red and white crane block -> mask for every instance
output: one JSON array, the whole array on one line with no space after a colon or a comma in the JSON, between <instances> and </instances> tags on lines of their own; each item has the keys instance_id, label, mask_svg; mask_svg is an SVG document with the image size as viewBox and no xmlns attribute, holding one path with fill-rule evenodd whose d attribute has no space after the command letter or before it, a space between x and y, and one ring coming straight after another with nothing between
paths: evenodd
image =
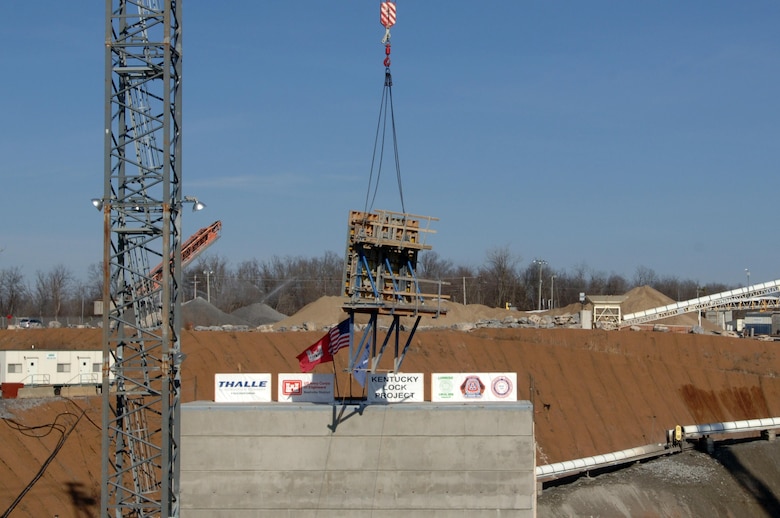
<instances>
[{"instance_id":1,"label":"red and white crane block","mask_svg":"<svg viewBox=\"0 0 780 518\"><path fill-rule=\"evenodd\" d=\"M390 29L394 25L396 21L396 3L391 1L385 1L380 3L380 22L386 29Z\"/></svg>"}]
</instances>

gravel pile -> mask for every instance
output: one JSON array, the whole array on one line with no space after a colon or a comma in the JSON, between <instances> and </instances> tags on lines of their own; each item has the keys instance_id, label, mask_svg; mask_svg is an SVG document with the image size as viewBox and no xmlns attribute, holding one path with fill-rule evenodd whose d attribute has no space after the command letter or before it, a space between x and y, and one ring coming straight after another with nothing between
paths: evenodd
<instances>
[{"instance_id":1,"label":"gravel pile","mask_svg":"<svg viewBox=\"0 0 780 518\"><path fill-rule=\"evenodd\" d=\"M256 327L258 326L272 324L281 321L287 316L262 303L255 303L241 308L239 308L230 314L241 319Z\"/></svg>"},{"instance_id":2,"label":"gravel pile","mask_svg":"<svg viewBox=\"0 0 780 518\"><path fill-rule=\"evenodd\" d=\"M225 313L202 298L199 297L195 299L182 304L182 314L184 326L192 329L201 330L205 329L214 330L244 330L253 329L259 326L274 323L285 317L266 305L258 303L237 310L231 314Z\"/></svg>"},{"instance_id":3,"label":"gravel pile","mask_svg":"<svg viewBox=\"0 0 780 518\"><path fill-rule=\"evenodd\" d=\"M634 468L640 473L647 474L664 481L674 483L703 484L708 482L715 474L719 466L718 462L710 457L700 455L680 454L650 462L639 464Z\"/></svg>"}]
</instances>

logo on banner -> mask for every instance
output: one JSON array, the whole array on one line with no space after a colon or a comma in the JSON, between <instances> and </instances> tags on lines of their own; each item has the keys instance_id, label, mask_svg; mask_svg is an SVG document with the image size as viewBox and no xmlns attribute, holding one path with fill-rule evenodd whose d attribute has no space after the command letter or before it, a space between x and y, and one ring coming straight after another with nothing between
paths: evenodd
<instances>
[{"instance_id":1,"label":"logo on banner","mask_svg":"<svg viewBox=\"0 0 780 518\"><path fill-rule=\"evenodd\" d=\"M283 380L282 385L282 391L283 395L288 396L295 396L303 394L303 380Z\"/></svg>"},{"instance_id":2,"label":"logo on banner","mask_svg":"<svg viewBox=\"0 0 780 518\"><path fill-rule=\"evenodd\" d=\"M496 397L501 398L505 398L511 394L513 386L511 381L508 377L504 376L498 376L492 381L491 388L492 392Z\"/></svg>"},{"instance_id":3,"label":"logo on banner","mask_svg":"<svg viewBox=\"0 0 780 518\"><path fill-rule=\"evenodd\" d=\"M306 350L307 357L309 362L313 363L321 359L324 354L324 350L321 345L313 350Z\"/></svg>"},{"instance_id":4,"label":"logo on banner","mask_svg":"<svg viewBox=\"0 0 780 518\"><path fill-rule=\"evenodd\" d=\"M485 389L485 385L478 376L472 376L467 376L460 387L463 397L468 398L481 398Z\"/></svg>"},{"instance_id":5,"label":"logo on banner","mask_svg":"<svg viewBox=\"0 0 780 518\"><path fill-rule=\"evenodd\" d=\"M215 373L215 402L271 402L271 385L270 374L266 373Z\"/></svg>"}]
</instances>

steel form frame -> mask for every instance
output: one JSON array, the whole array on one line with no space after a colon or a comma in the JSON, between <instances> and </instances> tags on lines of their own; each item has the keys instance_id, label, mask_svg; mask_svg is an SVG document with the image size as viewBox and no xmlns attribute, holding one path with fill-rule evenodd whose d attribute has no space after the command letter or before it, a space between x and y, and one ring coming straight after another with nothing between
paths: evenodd
<instances>
[{"instance_id":1,"label":"steel form frame","mask_svg":"<svg viewBox=\"0 0 780 518\"><path fill-rule=\"evenodd\" d=\"M103 379L101 516L166 517L179 516L180 365L183 358L180 347L181 311L181 142L182 101L181 38L182 2L178 0L106 0L105 39L105 108L103 222L104 226L103 270ZM161 280L153 279L150 270L150 255L163 264Z\"/></svg>"},{"instance_id":2,"label":"steel form frame","mask_svg":"<svg viewBox=\"0 0 780 518\"><path fill-rule=\"evenodd\" d=\"M349 365L347 371L353 373L358 368L365 347L369 349L368 359L369 363L366 368L367 374L374 374L392 337L393 340L393 368L391 372L400 372L401 366L412 342L422 316L417 313L414 323L402 348L400 342L400 335L401 327L399 314L392 314L392 322L380 346L378 339L379 323L378 319L379 313L378 309L360 310L345 307L344 310L349 312L350 328L350 335ZM371 316L359 344L354 345L354 319L355 313L367 313Z\"/></svg>"}]
</instances>

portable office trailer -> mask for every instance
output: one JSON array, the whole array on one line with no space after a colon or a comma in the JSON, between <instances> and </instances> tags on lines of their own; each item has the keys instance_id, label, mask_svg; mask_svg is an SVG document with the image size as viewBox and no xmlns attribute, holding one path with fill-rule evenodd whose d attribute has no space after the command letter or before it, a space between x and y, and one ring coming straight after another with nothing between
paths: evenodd
<instances>
[{"instance_id":1,"label":"portable office trailer","mask_svg":"<svg viewBox=\"0 0 780 518\"><path fill-rule=\"evenodd\" d=\"M26 386L47 385L63 386L74 385L102 385L102 363L103 355L102 351L40 350L36 349L0 351L0 383L22 383Z\"/></svg>"}]
</instances>

